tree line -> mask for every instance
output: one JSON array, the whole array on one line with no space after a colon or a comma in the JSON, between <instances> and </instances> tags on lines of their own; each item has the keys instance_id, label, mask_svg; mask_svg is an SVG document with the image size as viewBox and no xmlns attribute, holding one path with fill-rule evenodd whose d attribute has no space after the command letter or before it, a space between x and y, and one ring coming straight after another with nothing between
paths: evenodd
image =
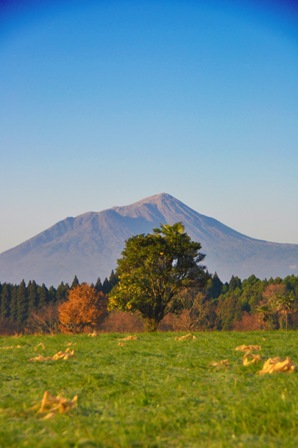
<instances>
[{"instance_id":1,"label":"tree line","mask_svg":"<svg viewBox=\"0 0 298 448\"><path fill-rule=\"evenodd\" d=\"M205 286L185 289L180 294L180 305L174 310L165 316L158 328L162 330L207 331L218 330L228 331L235 330L241 331L260 330L298 329L298 276L290 275L284 278L279 277L266 279L260 279L253 275L243 280L236 276L232 276L229 282L222 282L216 273L212 274L206 272L207 280Z\"/></svg>"},{"instance_id":2,"label":"tree line","mask_svg":"<svg viewBox=\"0 0 298 448\"><path fill-rule=\"evenodd\" d=\"M166 330L201 330L205 331L218 330L291 329L298 329L298 276L290 275L284 278L279 277L262 280L253 275L246 279L242 280L236 276L232 276L229 282L222 282L216 273L209 274L206 286L192 290L186 290L181 294L182 308L174 313L169 313L161 323L160 328ZM24 280L18 285L7 283L0 284L0 334L12 332L19 332L31 328L32 332L40 330L58 330L57 308L68 300L69 292L81 284L76 276L71 285L62 282L57 288L40 285L30 280L27 285ZM113 270L111 275L102 282L99 278L93 286L97 292L104 294L103 301L106 305L107 296L118 281ZM114 313L115 319L113 330L117 331L116 318L120 328L125 328L130 321L129 330L142 329L141 323L126 313ZM107 310L104 316L110 319L114 312ZM47 327L46 323L47 317L49 322Z\"/></svg>"},{"instance_id":3,"label":"tree line","mask_svg":"<svg viewBox=\"0 0 298 448\"><path fill-rule=\"evenodd\" d=\"M34 318L49 315L53 319L56 314L56 310L60 304L64 303L69 298L69 292L80 284L78 277L75 275L71 284L61 282L56 289L54 286L47 287L45 284L39 285L33 280L26 283L23 279L20 284L0 283L0 334L8 332L16 332L23 331L26 327L30 326ZM111 291L117 280L113 270L109 277L105 277L103 283L99 277L93 286L97 292L100 292L106 295Z\"/></svg>"}]
</instances>

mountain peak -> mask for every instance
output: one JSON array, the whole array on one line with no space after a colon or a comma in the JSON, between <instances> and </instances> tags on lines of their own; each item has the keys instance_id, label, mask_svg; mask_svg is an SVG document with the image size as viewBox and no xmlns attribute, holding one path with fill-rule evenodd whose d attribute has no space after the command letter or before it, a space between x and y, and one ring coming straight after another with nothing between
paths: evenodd
<instances>
[{"instance_id":1,"label":"mountain peak","mask_svg":"<svg viewBox=\"0 0 298 448\"><path fill-rule=\"evenodd\" d=\"M178 201L178 200L174 198L174 197L167 193L160 193L155 195L154 195L147 197L146 197L131 204L126 206L116 206L112 208L115 210L120 210L118 209L128 208L132 209L135 208L143 206L141 205L153 204L158 205L162 203L167 203L174 200L174 201Z\"/></svg>"},{"instance_id":2,"label":"mountain peak","mask_svg":"<svg viewBox=\"0 0 298 448\"><path fill-rule=\"evenodd\" d=\"M123 217L128 216L132 218L143 218L151 221L157 218L156 214L160 214L159 218L163 223L164 219L162 215L162 210L164 206L169 206L171 202L176 200L172 196L166 193L162 193L153 196L147 197L132 204L127 206L113 207L113 210Z\"/></svg>"},{"instance_id":3,"label":"mountain peak","mask_svg":"<svg viewBox=\"0 0 298 448\"><path fill-rule=\"evenodd\" d=\"M167 193L163 192L152 196L150 196L136 202L136 204L149 203L159 203L161 202L174 200L177 201L173 196Z\"/></svg>"},{"instance_id":4,"label":"mountain peak","mask_svg":"<svg viewBox=\"0 0 298 448\"><path fill-rule=\"evenodd\" d=\"M70 283L76 274L80 281L95 282L98 277L103 278L110 275L111 271L116 268L117 262L126 240L132 236L142 233L150 233L152 229L166 223L173 224L179 221L183 223L186 231L194 241L201 242L202 252L206 254L205 261L209 272L216 272L223 281L229 280L233 274L245 279L253 274L261 278L267 278L277 276L283 277L289 274L298 273L298 245L270 243L245 236L214 219L200 214L167 193L159 193L126 206L116 207L98 212L88 212L73 218L67 218L36 236L12 249L0 254L0 282L19 283L22 279L31 280L49 285L57 285L62 281Z\"/></svg>"}]
</instances>

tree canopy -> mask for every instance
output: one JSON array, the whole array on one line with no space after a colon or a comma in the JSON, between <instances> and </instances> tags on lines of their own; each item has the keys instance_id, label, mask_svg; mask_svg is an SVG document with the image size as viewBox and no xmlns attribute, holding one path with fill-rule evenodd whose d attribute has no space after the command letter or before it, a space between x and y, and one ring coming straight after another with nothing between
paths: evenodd
<instances>
[{"instance_id":1,"label":"tree canopy","mask_svg":"<svg viewBox=\"0 0 298 448\"><path fill-rule=\"evenodd\" d=\"M116 275L119 281L109 294L109 308L140 313L145 322L146 328L150 331L156 330L159 323L168 312L176 312L182 307L178 295L186 288L190 288L199 284L204 285L206 280L205 266L200 264L206 256L199 252L201 248L201 243L192 241L184 230L183 224L179 222L173 225L167 224L163 225L159 228L155 228L151 234L142 234L132 237L127 240L116 270Z\"/></svg>"},{"instance_id":2,"label":"tree canopy","mask_svg":"<svg viewBox=\"0 0 298 448\"><path fill-rule=\"evenodd\" d=\"M97 292L95 288L85 283L84 283L69 290L68 296L68 300L60 305L58 308L60 327L62 331L73 333L77 333L85 331L89 331L97 326L106 312L106 303L104 294L101 292Z\"/></svg>"}]
</instances>

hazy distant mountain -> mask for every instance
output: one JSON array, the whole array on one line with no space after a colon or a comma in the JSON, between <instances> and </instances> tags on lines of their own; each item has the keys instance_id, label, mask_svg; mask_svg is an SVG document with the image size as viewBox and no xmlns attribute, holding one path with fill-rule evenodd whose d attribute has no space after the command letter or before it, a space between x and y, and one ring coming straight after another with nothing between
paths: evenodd
<instances>
[{"instance_id":1,"label":"hazy distant mountain","mask_svg":"<svg viewBox=\"0 0 298 448\"><path fill-rule=\"evenodd\" d=\"M37 283L57 286L61 281L71 282L76 274L80 281L95 282L99 276L103 280L116 266L116 260L120 256L126 239L133 235L151 232L154 227L159 227L161 223L174 223L180 221L184 223L186 230L193 240L201 242L202 252L206 254L205 263L210 273L217 272L221 280L229 280L232 275L236 275L243 279L253 274L261 278L267 278L292 274L298 275L298 245L274 243L250 238L224 225L215 219L199 214L169 194L158 194L128 206L116 207L99 212L90 212L63 220L34 237L15 247L0 254L0 282L19 283L23 278L27 281L34 279Z\"/></svg>"}]
</instances>

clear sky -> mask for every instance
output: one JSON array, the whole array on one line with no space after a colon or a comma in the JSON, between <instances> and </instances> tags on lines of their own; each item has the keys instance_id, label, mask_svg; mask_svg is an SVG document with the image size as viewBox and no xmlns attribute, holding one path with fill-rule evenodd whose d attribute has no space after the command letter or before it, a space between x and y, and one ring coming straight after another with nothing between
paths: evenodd
<instances>
[{"instance_id":1,"label":"clear sky","mask_svg":"<svg viewBox=\"0 0 298 448\"><path fill-rule=\"evenodd\" d=\"M200 213L210 216L251 237L279 242L298 243L298 1L208 0L60 0L0 1L0 171L1 187L0 252L21 243L66 217L132 203L145 197L164 192L171 194Z\"/></svg>"}]
</instances>

